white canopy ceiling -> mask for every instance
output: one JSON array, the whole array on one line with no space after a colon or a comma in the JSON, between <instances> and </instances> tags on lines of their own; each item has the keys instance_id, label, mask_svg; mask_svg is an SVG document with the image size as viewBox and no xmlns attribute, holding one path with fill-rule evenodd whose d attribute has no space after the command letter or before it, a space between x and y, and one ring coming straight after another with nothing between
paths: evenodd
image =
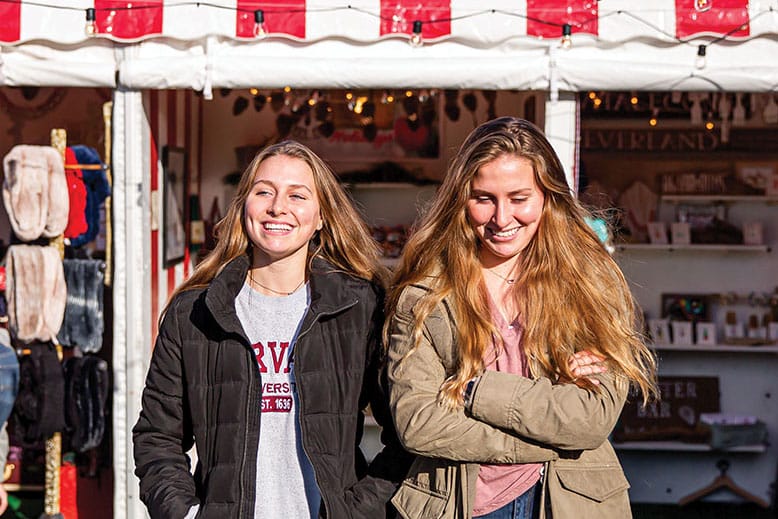
<instances>
[{"instance_id":1,"label":"white canopy ceiling","mask_svg":"<svg viewBox=\"0 0 778 519\"><path fill-rule=\"evenodd\" d=\"M217 87L406 87L577 90L593 89L778 91L778 0L757 1L737 0L492 0L487 4L463 0L355 0L350 2L290 0L216 0L208 3L183 0L68 0L52 1L0 0L0 85L121 86L131 88L188 88L207 91ZM254 37L256 11L261 11L266 35ZM415 22L424 40L420 48L409 45ZM93 10L94 36L86 37L86 10ZM568 50L560 44L565 25L569 26L572 45ZM702 68L696 65L700 45L705 45L706 62Z\"/></svg>"}]
</instances>

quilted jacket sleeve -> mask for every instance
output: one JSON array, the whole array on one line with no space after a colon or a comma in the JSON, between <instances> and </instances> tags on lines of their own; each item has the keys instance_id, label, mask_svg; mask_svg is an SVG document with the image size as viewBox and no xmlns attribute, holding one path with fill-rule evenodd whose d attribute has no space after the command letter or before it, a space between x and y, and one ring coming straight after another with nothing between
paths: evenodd
<instances>
[{"instance_id":1,"label":"quilted jacket sleeve","mask_svg":"<svg viewBox=\"0 0 778 519\"><path fill-rule=\"evenodd\" d=\"M423 456L477 463L521 463L542 462L558 458L557 452L514 434L506 433L493 425L466 415L462 409L450 410L438 403L437 396L440 386L448 375L443 359L449 356L453 346L451 327L443 309L439 308L427 318L421 343L413 352L406 356L412 345L412 321L411 310L415 296L404 296L392 321L388 360L391 410L400 440L409 451Z\"/></svg>"},{"instance_id":2,"label":"quilted jacket sleeve","mask_svg":"<svg viewBox=\"0 0 778 519\"><path fill-rule=\"evenodd\" d=\"M172 304L168 310L160 327L142 397L142 407L139 419L133 430L135 473L140 478L140 497L147 507L151 519L184 518L193 505L199 504L196 493L194 480L190 472L190 460L186 453L193 445L193 435L184 405L181 345L176 305Z\"/></svg>"}]
</instances>

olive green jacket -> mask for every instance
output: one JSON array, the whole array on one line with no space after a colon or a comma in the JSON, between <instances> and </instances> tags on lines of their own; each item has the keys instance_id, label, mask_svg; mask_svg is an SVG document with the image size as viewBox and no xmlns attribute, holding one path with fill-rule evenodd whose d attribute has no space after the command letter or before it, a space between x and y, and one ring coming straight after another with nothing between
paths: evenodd
<instances>
[{"instance_id":1,"label":"olive green jacket","mask_svg":"<svg viewBox=\"0 0 778 519\"><path fill-rule=\"evenodd\" d=\"M437 397L442 382L456 371L455 315L445 299L425 320L420 346L406 357L412 347L413 307L428 289L422 284L405 289L392 322L388 354L391 409L399 437L405 448L418 456L392 502L405 519L469 519L472 514L479 463L544 463L541 518L622 519L631 517L627 490L629 486L613 449L607 439L618 418L628 392L628 385L622 377L597 375L601 382L599 391L589 391L570 384L554 384L547 378L532 379L506 373L486 371L475 386L470 413L460 408L453 411L439 404Z\"/></svg>"}]
</instances>

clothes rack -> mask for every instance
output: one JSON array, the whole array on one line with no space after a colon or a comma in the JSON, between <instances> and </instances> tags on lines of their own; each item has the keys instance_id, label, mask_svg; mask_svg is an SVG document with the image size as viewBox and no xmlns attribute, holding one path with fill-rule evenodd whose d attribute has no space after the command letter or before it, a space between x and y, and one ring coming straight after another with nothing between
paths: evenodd
<instances>
[{"instance_id":1,"label":"clothes rack","mask_svg":"<svg viewBox=\"0 0 778 519\"><path fill-rule=\"evenodd\" d=\"M769 506L765 500L752 494L735 483L726 473L730 466L729 462L722 459L717 462L716 467L719 469L720 473L711 483L692 493L685 496L679 500L679 505L683 506L701 499L718 491L725 490L732 493L748 502L754 503L763 508L768 508Z\"/></svg>"}]
</instances>

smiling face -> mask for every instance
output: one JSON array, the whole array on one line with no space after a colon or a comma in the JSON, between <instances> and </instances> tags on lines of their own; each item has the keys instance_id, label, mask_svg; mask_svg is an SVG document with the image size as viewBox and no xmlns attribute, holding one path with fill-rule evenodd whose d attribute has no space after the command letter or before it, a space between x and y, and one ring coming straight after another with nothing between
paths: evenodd
<instances>
[{"instance_id":1,"label":"smiling face","mask_svg":"<svg viewBox=\"0 0 778 519\"><path fill-rule=\"evenodd\" d=\"M309 166L302 160L284 155L274 155L264 160L257 169L252 187L244 204L244 211L246 231L255 251L254 262L265 260L274 261L294 256L307 257L307 246L316 231L321 229L323 224L320 213L320 206L312 172Z\"/></svg>"},{"instance_id":2,"label":"smiling face","mask_svg":"<svg viewBox=\"0 0 778 519\"><path fill-rule=\"evenodd\" d=\"M481 243L480 258L483 265L488 268L516 258L527 246L537 231L544 204L544 195L535 182L533 164L527 159L513 155L505 154L481 166L472 180L470 198L467 203L467 217Z\"/></svg>"}]
</instances>

